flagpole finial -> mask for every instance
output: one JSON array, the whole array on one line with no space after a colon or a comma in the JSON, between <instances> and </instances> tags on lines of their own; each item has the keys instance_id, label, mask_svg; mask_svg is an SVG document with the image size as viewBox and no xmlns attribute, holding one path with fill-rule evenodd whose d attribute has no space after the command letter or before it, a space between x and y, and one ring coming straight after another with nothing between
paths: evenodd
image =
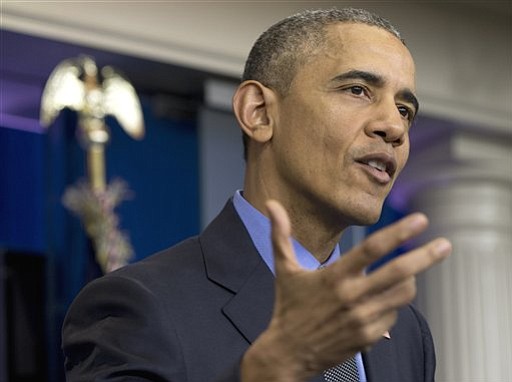
<instances>
[{"instance_id":1,"label":"flagpole finial","mask_svg":"<svg viewBox=\"0 0 512 382\"><path fill-rule=\"evenodd\" d=\"M118 220L113 210L126 193L127 187L118 182L108 185L106 180L105 149L110 140L110 131L105 122L105 116L110 115L115 117L124 131L134 139L142 139L144 135L144 125L141 105L134 88L126 79L110 66L105 67L99 72L94 60L87 55L61 61L50 75L43 91L41 102L40 123L45 128L52 124L62 109L68 108L78 113L77 139L86 152L88 187L84 187L83 182L69 188L63 198L65 206L80 217L94 244L97 259L104 272L108 272L127 263L133 252L126 236L119 232L117 224Z\"/></svg>"}]
</instances>

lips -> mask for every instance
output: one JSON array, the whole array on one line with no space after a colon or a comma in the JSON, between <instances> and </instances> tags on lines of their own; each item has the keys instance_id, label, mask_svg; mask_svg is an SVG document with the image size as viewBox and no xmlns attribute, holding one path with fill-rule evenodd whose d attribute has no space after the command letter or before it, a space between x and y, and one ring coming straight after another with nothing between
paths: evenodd
<instances>
[{"instance_id":1,"label":"lips","mask_svg":"<svg viewBox=\"0 0 512 382\"><path fill-rule=\"evenodd\" d=\"M380 183L389 183L393 178L396 171L397 166L396 161L393 156L386 153L374 153L370 154L367 154L363 156L356 159L356 163L362 165L365 170L371 175Z\"/></svg>"}]
</instances>

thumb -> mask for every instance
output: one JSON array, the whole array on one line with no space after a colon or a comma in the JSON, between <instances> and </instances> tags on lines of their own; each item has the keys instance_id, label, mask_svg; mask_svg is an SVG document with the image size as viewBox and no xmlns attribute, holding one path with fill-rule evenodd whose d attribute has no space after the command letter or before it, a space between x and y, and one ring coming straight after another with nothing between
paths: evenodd
<instances>
[{"instance_id":1,"label":"thumb","mask_svg":"<svg viewBox=\"0 0 512 382\"><path fill-rule=\"evenodd\" d=\"M283 206L276 200L268 200L266 203L267 212L271 222L271 237L273 249L276 277L285 273L293 272L300 269L299 265L296 258L290 237L291 235L291 224L287 213Z\"/></svg>"}]
</instances>

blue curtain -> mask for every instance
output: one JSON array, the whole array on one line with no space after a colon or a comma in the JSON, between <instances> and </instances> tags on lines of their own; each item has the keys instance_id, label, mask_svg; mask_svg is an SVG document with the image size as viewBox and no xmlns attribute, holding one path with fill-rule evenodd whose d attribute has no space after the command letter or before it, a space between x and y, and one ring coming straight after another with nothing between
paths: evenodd
<instances>
[{"instance_id":1,"label":"blue curtain","mask_svg":"<svg viewBox=\"0 0 512 382\"><path fill-rule=\"evenodd\" d=\"M72 112L64 111L46 133L42 134L0 127L0 249L21 253L35 253L44 258L46 286L46 331L48 354L48 381L63 381L62 360L60 348L60 327L69 304L86 282L98 275L91 246L78 219L63 207L61 199L66 187L85 177L85 154L75 138L77 117ZM109 181L116 177L125 180L133 192L133 198L122 203L117 210L121 229L128 234L136 254L134 262L196 233L199 229L198 151L196 121L181 121L158 118L152 114L149 99L142 98L146 128L146 135L143 141L135 141L128 137L114 119L107 120L111 133L111 142L107 148L107 176Z\"/></svg>"}]
</instances>

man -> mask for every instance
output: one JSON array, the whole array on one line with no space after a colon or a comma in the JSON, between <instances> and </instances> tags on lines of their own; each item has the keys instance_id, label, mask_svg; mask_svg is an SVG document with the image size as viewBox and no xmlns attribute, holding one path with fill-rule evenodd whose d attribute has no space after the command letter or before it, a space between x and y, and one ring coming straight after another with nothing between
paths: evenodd
<instances>
[{"instance_id":1,"label":"man","mask_svg":"<svg viewBox=\"0 0 512 382\"><path fill-rule=\"evenodd\" d=\"M233 98L234 111L244 134L247 166L243 193L239 191L203 233L163 252L92 282L82 291L70 309L62 331L68 381L118 380L187 381L326 381L417 382L434 380L435 359L431 335L422 316L409 304L415 294L414 276L446 257L451 251L449 241L439 238L409 252L367 275L365 268L426 228L427 218L416 213L374 234L340 258L338 243L345 228L354 224L372 224L379 218L384 200L407 160L409 148L408 133L419 105L414 94L414 62L398 33L387 21L360 9L307 11L278 22L260 37L249 55L243 80Z\"/></svg>"}]
</instances>

